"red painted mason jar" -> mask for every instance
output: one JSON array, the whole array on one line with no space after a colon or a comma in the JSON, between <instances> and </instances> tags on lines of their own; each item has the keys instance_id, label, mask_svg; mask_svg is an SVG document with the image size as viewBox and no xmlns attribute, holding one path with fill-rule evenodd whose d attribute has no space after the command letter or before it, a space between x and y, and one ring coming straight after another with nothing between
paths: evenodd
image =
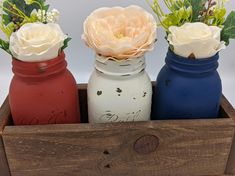
<instances>
[{"instance_id":1,"label":"red painted mason jar","mask_svg":"<svg viewBox=\"0 0 235 176\"><path fill-rule=\"evenodd\" d=\"M9 101L12 115L13 119L15 125L33 125L56 124L63 124L80 123L80 112L78 98L78 93L75 80L71 73L67 69L67 63L65 59L65 55L62 51L58 57L51 60L40 62L23 62L16 59L13 59L12 63L14 76L11 83L10 87L9 96Z\"/></svg>"}]
</instances>

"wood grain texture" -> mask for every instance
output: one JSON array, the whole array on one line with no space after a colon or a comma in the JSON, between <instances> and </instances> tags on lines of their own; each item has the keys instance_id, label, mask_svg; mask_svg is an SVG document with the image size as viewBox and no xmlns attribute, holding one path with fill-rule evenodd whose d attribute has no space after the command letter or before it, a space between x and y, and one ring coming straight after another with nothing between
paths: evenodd
<instances>
[{"instance_id":1,"label":"wood grain texture","mask_svg":"<svg viewBox=\"0 0 235 176\"><path fill-rule=\"evenodd\" d=\"M109 124L90 124L37 126L19 127L6 127L3 136L12 176L61 176L65 175L74 176L155 176L173 176L177 175L181 176L200 175L223 175L228 157L234 132L234 123L229 119L220 119L216 120L165 121ZM152 135L158 137L159 141L159 146L155 152L145 155L138 154L133 148L136 140L145 135Z\"/></svg>"},{"instance_id":2,"label":"wood grain texture","mask_svg":"<svg viewBox=\"0 0 235 176\"><path fill-rule=\"evenodd\" d=\"M1 136L4 128L4 127L10 123L10 114L11 116L10 112L10 109L8 99L7 97L0 109L0 134Z\"/></svg>"},{"instance_id":3,"label":"wood grain texture","mask_svg":"<svg viewBox=\"0 0 235 176\"><path fill-rule=\"evenodd\" d=\"M0 109L0 176L10 176L10 173L6 157L5 152L5 151L2 138L2 134L5 126L8 124L10 115L10 110L8 102L8 99L6 99Z\"/></svg>"},{"instance_id":4,"label":"wood grain texture","mask_svg":"<svg viewBox=\"0 0 235 176\"><path fill-rule=\"evenodd\" d=\"M221 105L220 119L211 120L167 121L108 124L51 125L41 126L23 126L19 127L11 126L7 126L4 131L3 137L6 151L12 176L78 176L159 176L229 176L235 176L233 173L234 165L234 152L231 146L235 127L235 121L234 110L224 96ZM78 86L79 92L80 106L83 124L87 122L87 85L83 84ZM10 110L7 100L4 108L0 108L0 126L2 130L5 125L9 123ZM139 139L148 136L157 137L158 143ZM144 142L144 146L141 142L136 148L136 144L139 140ZM2 174L0 165L0 176ZM224 175L226 170L228 175ZM229 151L231 156L229 158ZM145 149L151 149L150 151Z\"/></svg>"},{"instance_id":5,"label":"wood grain texture","mask_svg":"<svg viewBox=\"0 0 235 176\"><path fill-rule=\"evenodd\" d=\"M229 159L227 164L226 173L227 174L231 174L235 175L235 133L234 135L233 142L231 148ZM228 116L235 122L235 111L233 107L224 96L221 103L222 108L227 115Z\"/></svg>"},{"instance_id":6,"label":"wood grain texture","mask_svg":"<svg viewBox=\"0 0 235 176\"><path fill-rule=\"evenodd\" d=\"M221 102L220 118L229 118L227 117L231 118L235 123L235 111L233 107L230 103L226 98L226 97L223 96Z\"/></svg>"}]
</instances>

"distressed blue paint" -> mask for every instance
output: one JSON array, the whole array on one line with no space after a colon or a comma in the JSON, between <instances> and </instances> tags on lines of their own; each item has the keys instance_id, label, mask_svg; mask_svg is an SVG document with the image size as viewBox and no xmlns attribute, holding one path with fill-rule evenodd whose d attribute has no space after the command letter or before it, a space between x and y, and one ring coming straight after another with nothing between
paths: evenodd
<instances>
[{"instance_id":1,"label":"distressed blue paint","mask_svg":"<svg viewBox=\"0 0 235 176\"><path fill-rule=\"evenodd\" d=\"M217 71L218 65L219 53L210 58L198 60L181 57L175 54L169 50L166 59L166 64L159 73L156 83L154 102L153 113L154 120L159 119L193 119L216 118L218 115L220 102L222 95L222 89L221 80L219 75Z\"/></svg>"}]
</instances>

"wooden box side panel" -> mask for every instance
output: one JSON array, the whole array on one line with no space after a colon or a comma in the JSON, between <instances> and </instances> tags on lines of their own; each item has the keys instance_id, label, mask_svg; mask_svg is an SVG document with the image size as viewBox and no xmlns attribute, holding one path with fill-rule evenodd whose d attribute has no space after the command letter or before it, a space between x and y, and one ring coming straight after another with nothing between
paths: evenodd
<instances>
[{"instance_id":1,"label":"wooden box side panel","mask_svg":"<svg viewBox=\"0 0 235 176\"><path fill-rule=\"evenodd\" d=\"M232 144L230 153L229 158L227 163L226 174L231 174L235 175L235 133L234 136ZM235 122L235 111L233 107L224 96L221 103L222 111L224 111L223 115L224 114L226 114L228 116Z\"/></svg>"},{"instance_id":2,"label":"wooden box side panel","mask_svg":"<svg viewBox=\"0 0 235 176\"><path fill-rule=\"evenodd\" d=\"M221 108L219 117L222 118L229 118L233 120L235 123L235 111L233 107L225 97L223 95L221 103ZM87 87L84 83L84 85L79 85L78 87L80 91L80 102L85 102L85 104L81 105L81 109L82 117L84 117L86 118L83 118L83 122L88 122L87 119L88 114L86 105L87 103L86 96L87 98L87 93L86 91ZM234 133L233 143L232 141L231 149L229 157L227 164L226 173L229 174L234 174L235 176L235 135Z\"/></svg>"},{"instance_id":3,"label":"wooden box side panel","mask_svg":"<svg viewBox=\"0 0 235 176\"><path fill-rule=\"evenodd\" d=\"M0 137L0 176L10 176L10 173L6 157L3 144L2 137Z\"/></svg>"},{"instance_id":4,"label":"wooden box side panel","mask_svg":"<svg viewBox=\"0 0 235 176\"><path fill-rule=\"evenodd\" d=\"M145 175L152 176L161 175L159 176L178 175L182 176L197 175L224 175L224 174L234 132L234 125L229 118L224 120L208 120L186 121L167 121L115 124L59 125L24 127L6 127L3 135L5 147L12 176L53 176L66 175L75 176L79 175L84 176L120 176L124 175L133 176L141 176ZM154 136L158 138L158 143L153 141L145 141L146 136ZM157 143L157 148L152 153L144 154L149 148L153 148ZM140 139L144 139L141 144L135 146ZM142 150L142 154L137 152Z\"/></svg>"},{"instance_id":5,"label":"wooden box side panel","mask_svg":"<svg viewBox=\"0 0 235 176\"><path fill-rule=\"evenodd\" d=\"M0 109L0 176L10 176L10 173L6 157L5 153L5 149L4 148L2 136L4 128L8 123L8 121L10 117L10 110L8 102L8 99L6 99Z\"/></svg>"}]
</instances>

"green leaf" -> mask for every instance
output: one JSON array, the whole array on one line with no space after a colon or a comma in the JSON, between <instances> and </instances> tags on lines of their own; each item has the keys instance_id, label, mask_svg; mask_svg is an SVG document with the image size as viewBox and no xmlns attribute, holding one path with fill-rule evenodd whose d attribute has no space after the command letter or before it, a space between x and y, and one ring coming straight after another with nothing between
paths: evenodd
<instances>
[{"instance_id":1,"label":"green leaf","mask_svg":"<svg viewBox=\"0 0 235 176\"><path fill-rule=\"evenodd\" d=\"M200 12L205 10L205 3L208 1L206 0L189 0L190 3L193 9L193 22L197 22L200 21L199 16L200 16Z\"/></svg>"},{"instance_id":2,"label":"green leaf","mask_svg":"<svg viewBox=\"0 0 235 176\"><path fill-rule=\"evenodd\" d=\"M43 8L43 10L48 11L48 10L50 6L51 5L45 5Z\"/></svg>"},{"instance_id":3,"label":"green leaf","mask_svg":"<svg viewBox=\"0 0 235 176\"><path fill-rule=\"evenodd\" d=\"M29 4L31 5L27 5L25 8L25 13L29 18L33 10L37 10L41 8L40 7L38 4Z\"/></svg>"},{"instance_id":4,"label":"green leaf","mask_svg":"<svg viewBox=\"0 0 235 176\"><path fill-rule=\"evenodd\" d=\"M44 5L45 1L46 0L37 0L35 1L39 3L35 3L35 2L31 4L27 5L29 4L26 4L25 12L28 17L30 17L31 14L33 10L38 10L42 8L47 11L45 7L48 7Z\"/></svg>"},{"instance_id":5,"label":"green leaf","mask_svg":"<svg viewBox=\"0 0 235 176\"><path fill-rule=\"evenodd\" d=\"M36 0L38 3L26 4L25 0L6 0L8 1L4 1L3 5L5 8L10 10L16 13L17 13L11 6L8 2L15 5L18 9L28 17L30 17L31 14L33 10L38 10L42 8L42 9L47 11L49 7L48 5L45 5L45 0ZM16 15L12 13L7 10L4 10L4 11L11 19L15 18L17 22L21 23L24 19L19 17ZM40 4L42 5L39 5Z\"/></svg>"},{"instance_id":6,"label":"green leaf","mask_svg":"<svg viewBox=\"0 0 235 176\"><path fill-rule=\"evenodd\" d=\"M11 17L5 14L2 15L3 24L6 26L10 23L11 23L12 19Z\"/></svg>"},{"instance_id":7,"label":"green leaf","mask_svg":"<svg viewBox=\"0 0 235 176\"><path fill-rule=\"evenodd\" d=\"M69 36L66 40L65 38L64 45L61 49L62 51L68 47L68 45L69 41L73 38L69 38Z\"/></svg>"},{"instance_id":8,"label":"green leaf","mask_svg":"<svg viewBox=\"0 0 235 176\"><path fill-rule=\"evenodd\" d=\"M229 35L227 35L222 32L221 35L221 40L225 42L227 46L229 45L230 41L229 42L230 38Z\"/></svg>"},{"instance_id":9,"label":"green leaf","mask_svg":"<svg viewBox=\"0 0 235 176\"><path fill-rule=\"evenodd\" d=\"M24 19L10 12L11 11L15 13L18 14L12 7L8 2L11 2L9 3L13 4L20 10L24 13L25 13L25 8L26 4L24 0L8 0L3 2L3 7L6 9L2 10L10 17L12 21L14 18L14 23L17 22L21 23ZM7 8L8 10L6 10ZM10 11L8 11L9 9Z\"/></svg>"},{"instance_id":10,"label":"green leaf","mask_svg":"<svg viewBox=\"0 0 235 176\"><path fill-rule=\"evenodd\" d=\"M0 48L1 48L11 55L11 53L9 49L9 42L5 41L1 39L0 40Z\"/></svg>"},{"instance_id":11,"label":"green leaf","mask_svg":"<svg viewBox=\"0 0 235 176\"><path fill-rule=\"evenodd\" d=\"M5 8L15 12L14 8L13 10L10 4L7 2L11 2L10 3L15 5L17 8L23 12L25 11L25 8L26 4L24 0L6 0L8 1L4 1L3 4L3 5ZM4 10L5 13L11 15L9 16L13 16L14 15L10 12L6 10Z\"/></svg>"},{"instance_id":12,"label":"green leaf","mask_svg":"<svg viewBox=\"0 0 235 176\"><path fill-rule=\"evenodd\" d=\"M228 16L224 24L224 27L221 33L221 40L225 41L228 46L229 42L229 39L235 39L235 11L232 11Z\"/></svg>"}]
</instances>

